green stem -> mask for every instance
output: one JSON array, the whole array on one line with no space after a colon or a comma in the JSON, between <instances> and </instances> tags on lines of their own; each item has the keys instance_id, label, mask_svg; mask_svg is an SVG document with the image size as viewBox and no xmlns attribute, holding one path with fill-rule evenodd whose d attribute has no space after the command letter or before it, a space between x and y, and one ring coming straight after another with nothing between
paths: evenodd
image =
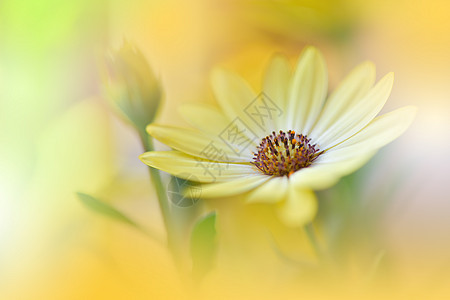
<instances>
[{"instance_id":1,"label":"green stem","mask_svg":"<svg viewBox=\"0 0 450 300\"><path fill-rule=\"evenodd\" d=\"M179 257L178 253L178 246L176 241L175 230L171 217L172 217L168 199L167 194L162 181L159 170L149 166L149 171L150 177L155 188L164 224L166 230L167 238L167 243L169 248L174 256L175 260L177 261ZM154 150L153 142L150 136L145 132L140 131L139 133L145 152Z\"/></svg>"},{"instance_id":2,"label":"green stem","mask_svg":"<svg viewBox=\"0 0 450 300\"><path fill-rule=\"evenodd\" d=\"M323 254L319 245L314 229L312 223L310 223L306 225L305 224L304 229L306 234L318 258L321 259Z\"/></svg>"}]
</instances>

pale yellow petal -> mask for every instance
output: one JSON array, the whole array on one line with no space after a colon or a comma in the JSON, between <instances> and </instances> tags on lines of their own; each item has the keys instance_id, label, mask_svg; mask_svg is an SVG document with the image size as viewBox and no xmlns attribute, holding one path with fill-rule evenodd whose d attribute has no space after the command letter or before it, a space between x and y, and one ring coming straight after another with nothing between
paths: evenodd
<instances>
[{"instance_id":1,"label":"pale yellow petal","mask_svg":"<svg viewBox=\"0 0 450 300\"><path fill-rule=\"evenodd\" d=\"M343 141L359 131L372 121L382 108L389 97L392 87L394 78L393 73L389 73L379 81L377 85L368 92L365 97L354 106L339 117L339 119L334 123L322 134L315 139L315 143L317 143L320 149L326 149Z\"/></svg>"},{"instance_id":2,"label":"pale yellow petal","mask_svg":"<svg viewBox=\"0 0 450 300\"><path fill-rule=\"evenodd\" d=\"M270 179L272 177L265 175L254 175L240 178L235 180L216 183L206 184L201 186L201 198L217 198L233 196L247 192L257 187Z\"/></svg>"},{"instance_id":3,"label":"pale yellow petal","mask_svg":"<svg viewBox=\"0 0 450 300\"><path fill-rule=\"evenodd\" d=\"M147 127L148 133L156 139L174 149L188 154L194 156L216 161L241 162L250 162L252 159L252 152L253 148L249 145L241 144L238 145L229 141L226 143L218 136L204 133L197 130L185 128L153 124L152 124Z\"/></svg>"},{"instance_id":4,"label":"pale yellow petal","mask_svg":"<svg viewBox=\"0 0 450 300\"><path fill-rule=\"evenodd\" d=\"M314 218L317 212L318 206L316 197L313 191L306 189L302 189L298 188L290 184L286 200L276 205L276 211L281 221L286 225L290 227L300 227L306 224L311 222Z\"/></svg>"},{"instance_id":5,"label":"pale yellow petal","mask_svg":"<svg viewBox=\"0 0 450 300\"><path fill-rule=\"evenodd\" d=\"M328 81L326 65L320 52L313 47L309 47L304 50L299 59L299 61L290 86L289 93L287 113L287 126L291 129L299 131L307 134L317 119L326 97Z\"/></svg>"},{"instance_id":6,"label":"pale yellow petal","mask_svg":"<svg viewBox=\"0 0 450 300\"><path fill-rule=\"evenodd\" d=\"M374 84L375 80L375 67L373 63L369 62L364 62L358 66L343 80L326 101L325 105L318 119L311 132L310 137L313 138L318 137L334 123L338 120L340 116L357 104L364 97Z\"/></svg>"},{"instance_id":7,"label":"pale yellow petal","mask_svg":"<svg viewBox=\"0 0 450 300\"><path fill-rule=\"evenodd\" d=\"M340 178L353 172L365 164L375 153L375 151L370 151L361 155L337 162L327 162L327 152L320 157L309 167L300 170L295 173L289 178L293 185L303 188L310 188L316 190L324 189L333 186Z\"/></svg>"},{"instance_id":8,"label":"pale yellow petal","mask_svg":"<svg viewBox=\"0 0 450 300\"><path fill-rule=\"evenodd\" d=\"M233 73L220 69L216 69L212 74L211 82L214 93L219 104L222 110L227 117L231 124L236 124L250 140L254 141L265 133L264 129L255 122L255 119L248 114L248 108L257 99L257 95L248 84L240 77Z\"/></svg>"},{"instance_id":9,"label":"pale yellow petal","mask_svg":"<svg viewBox=\"0 0 450 300\"><path fill-rule=\"evenodd\" d=\"M272 59L266 71L264 79L263 88L264 93L281 109L281 115L276 114L273 119L273 123L269 129L268 132L280 130L280 129L285 130L286 125L285 123L287 111L287 102L288 92L291 74L291 69L288 61L286 57L279 55L275 55Z\"/></svg>"},{"instance_id":10,"label":"pale yellow petal","mask_svg":"<svg viewBox=\"0 0 450 300\"><path fill-rule=\"evenodd\" d=\"M416 114L417 110L415 107L408 106L410 107L404 107L383 115L376 118L358 133L336 146L327 151L327 162L331 162L343 160L378 149L389 143L401 135L411 124Z\"/></svg>"},{"instance_id":11,"label":"pale yellow petal","mask_svg":"<svg viewBox=\"0 0 450 300\"><path fill-rule=\"evenodd\" d=\"M252 203L275 203L280 201L285 198L288 188L288 180L286 176L281 177L276 177L272 178L252 191L250 193L245 202Z\"/></svg>"},{"instance_id":12,"label":"pale yellow petal","mask_svg":"<svg viewBox=\"0 0 450 300\"><path fill-rule=\"evenodd\" d=\"M254 174L258 174L254 166L250 164L240 164L225 162L215 162L202 159L195 157L176 151L152 151L140 155L141 161L150 166L169 173L175 176L193 181L203 182L205 183L226 181L235 179Z\"/></svg>"},{"instance_id":13,"label":"pale yellow petal","mask_svg":"<svg viewBox=\"0 0 450 300\"><path fill-rule=\"evenodd\" d=\"M317 167L309 167L298 171L291 176L290 180L292 184L297 186L301 188L310 188L314 190L319 190L328 188L332 186L338 182L340 176L334 172L332 168L322 167L315 166Z\"/></svg>"},{"instance_id":14,"label":"pale yellow petal","mask_svg":"<svg viewBox=\"0 0 450 300\"><path fill-rule=\"evenodd\" d=\"M217 108L213 106L205 104L184 104L178 108L179 112L184 119L191 125L199 130L210 134L217 135L223 132L228 126L230 122L224 114Z\"/></svg>"}]
</instances>

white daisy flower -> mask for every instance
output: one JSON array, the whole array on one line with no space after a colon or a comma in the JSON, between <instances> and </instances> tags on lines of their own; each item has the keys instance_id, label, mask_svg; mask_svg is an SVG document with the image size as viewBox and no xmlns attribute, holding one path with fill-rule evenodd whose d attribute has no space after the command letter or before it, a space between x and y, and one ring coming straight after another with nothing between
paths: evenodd
<instances>
[{"instance_id":1,"label":"white daisy flower","mask_svg":"<svg viewBox=\"0 0 450 300\"><path fill-rule=\"evenodd\" d=\"M142 154L140 158L145 164L177 176L188 178L192 176L202 183L201 196L205 198L228 197L242 194L249 203L258 202L272 204L281 219L287 226L301 226L312 221L317 211L317 201L313 191L330 187L342 177L358 169L372 157L379 148L394 140L406 130L415 116L416 108L404 107L377 117L388 98L393 84L393 74L389 73L375 84L375 66L368 61L355 68L327 98L327 69L322 56L317 49L308 46L301 55L296 68L292 74L287 59L278 55L270 63L263 82L263 93L257 94L242 78L224 70L215 70L212 76L212 87L220 108L201 104L183 106L180 111L183 116L195 129L152 124L147 127L148 134L175 150L171 151L155 151Z\"/></svg>"}]
</instances>

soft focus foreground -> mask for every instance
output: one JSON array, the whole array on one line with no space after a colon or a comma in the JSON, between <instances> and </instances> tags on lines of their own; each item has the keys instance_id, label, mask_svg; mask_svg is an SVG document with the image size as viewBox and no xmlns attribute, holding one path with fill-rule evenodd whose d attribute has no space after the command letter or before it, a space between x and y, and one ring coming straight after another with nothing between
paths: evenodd
<instances>
[{"instance_id":1,"label":"soft focus foreground","mask_svg":"<svg viewBox=\"0 0 450 300\"><path fill-rule=\"evenodd\" d=\"M79 1L70 4L53 1L6 1L0 4L0 132L0 295L2 299L177 299L185 297L229 299L311 297L374 298L436 299L449 297L450 257L450 226L447 175L450 164L448 157L449 95L450 5L445 1L322 1L312 6L305 1L128 1ZM260 82L263 67L274 52L284 52L293 60L306 43L321 48L328 64L331 90L357 62L368 59L376 62L378 75L395 70L396 80L386 111L405 105L416 105L420 110L415 122L401 138L381 151L365 168L330 189L319 194L321 208L317 225L321 245L332 252L332 264L314 268L317 258L303 231L284 228L263 206L242 206L239 199L211 201L207 206L218 211L219 252L216 268L205 277L200 287L192 286L189 278L180 275L165 248L132 228L92 213L74 195L79 191L89 193L109 202L163 239L164 231L155 194L149 183L146 167L137 158L143 151L135 133L116 116L101 95L97 63L107 49L119 47L124 37L136 42L161 80L166 96L159 120L172 124L183 124L176 108L183 102L214 102L209 87L209 71L217 64L237 71L256 86ZM333 240L327 236L334 228L337 239Z\"/></svg>"}]
</instances>

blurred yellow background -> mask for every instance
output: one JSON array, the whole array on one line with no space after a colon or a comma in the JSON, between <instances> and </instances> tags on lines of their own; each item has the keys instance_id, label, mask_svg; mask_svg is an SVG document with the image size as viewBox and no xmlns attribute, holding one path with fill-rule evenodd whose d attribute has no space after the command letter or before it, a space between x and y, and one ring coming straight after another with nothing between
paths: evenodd
<instances>
[{"instance_id":1,"label":"blurred yellow background","mask_svg":"<svg viewBox=\"0 0 450 300\"><path fill-rule=\"evenodd\" d=\"M163 247L125 226L91 213L75 198L75 192L82 191L103 197L147 227L164 234L155 196L148 184L146 168L137 158L143 151L132 129L115 116L102 97L97 65L105 51L119 47L124 37L136 43L161 79L166 97L159 121L172 124L182 124L176 108L182 102L213 102L208 80L209 72L217 64L238 72L257 88L265 65L274 52L283 52L294 62L304 45L313 44L323 52L328 65L331 89L359 62L370 59L376 63L378 77L393 70L397 78L385 111L405 105L416 105L420 110L413 125L405 134L378 154L366 184L368 193L374 193L387 182L402 179L380 223L392 253L394 268L393 282L385 287L392 290L393 299L443 299L450 294L450 187L448 180L450 165L450 83L450 2L442 0L422 1L401 0L389 1L323 0L319 1L271 0L117 1L2 0L0 7L0 299L181 299L186 296L185 283L178 276L168 254ZM205 293L207 299L249 298L260 288L257 281L217 277L209 279ZM275 284L259 291L268 299L278 296L287 298L291 291L277 289ZM306 289L305 294L314 295L315 291Z\"/></svg>"}]
</instances>

